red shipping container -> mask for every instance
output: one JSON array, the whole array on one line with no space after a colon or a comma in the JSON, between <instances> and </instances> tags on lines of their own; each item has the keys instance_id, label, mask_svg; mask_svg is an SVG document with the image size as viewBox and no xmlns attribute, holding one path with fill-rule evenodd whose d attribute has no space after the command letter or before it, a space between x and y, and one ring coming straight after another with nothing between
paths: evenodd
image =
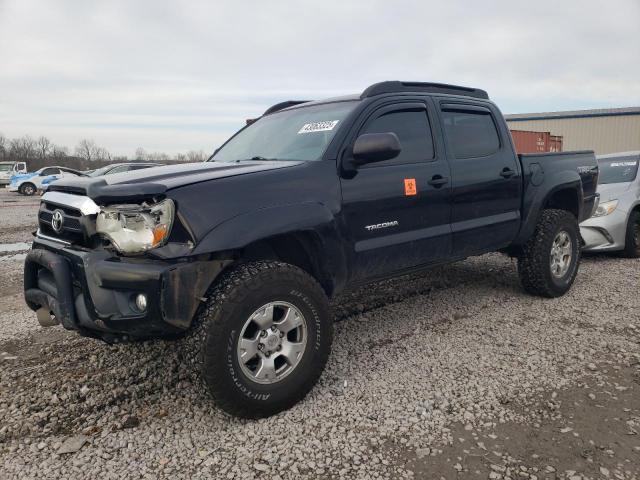
<instances>
[{"instance_id":1,"label":"red shipping container","mask_svg":"<svg viewBox=\"0 0 640 480\"><path fill-rule=\"evenodd\" d=\"M552 152L562 152L563 137L554 135L549 132L540 132L517 130L510 130L517 153L529 153Z\"/></svg>"}]
</instances>

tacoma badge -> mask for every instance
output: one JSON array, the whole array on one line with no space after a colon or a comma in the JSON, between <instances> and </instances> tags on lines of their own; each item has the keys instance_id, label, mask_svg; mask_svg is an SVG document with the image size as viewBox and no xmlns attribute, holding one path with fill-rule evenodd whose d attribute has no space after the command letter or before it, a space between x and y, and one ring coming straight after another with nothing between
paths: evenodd
<instances>
[{"instance_id":1,"label":"tacoma badge","mask_svg":"<svg viewBox=\"0 0 640 480\"><path fill-rule=\"evenodd\" d=\"M368 225L364 227L369 231L396 226L397 226L399 225L398 221L393 220L395 221L390 221L372 225Z\"/></svg>"}]
</instances>

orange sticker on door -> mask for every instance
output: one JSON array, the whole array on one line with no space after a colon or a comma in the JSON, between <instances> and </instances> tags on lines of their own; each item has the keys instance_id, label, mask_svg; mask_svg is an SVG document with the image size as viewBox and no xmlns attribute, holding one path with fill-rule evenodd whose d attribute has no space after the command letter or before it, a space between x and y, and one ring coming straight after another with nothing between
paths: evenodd
<instances>
[{"instance_id":1,"label":"orange sticker on door","mask_svg":"<svg viewBox=\"0 0 640 480\"><path fill-rule=\"evenodd\" d=\"M417 189L416 180L413 178L405 178L404 181L405 195L408 196L413 196L417 194Z\"/></svg>"}]
</instances>

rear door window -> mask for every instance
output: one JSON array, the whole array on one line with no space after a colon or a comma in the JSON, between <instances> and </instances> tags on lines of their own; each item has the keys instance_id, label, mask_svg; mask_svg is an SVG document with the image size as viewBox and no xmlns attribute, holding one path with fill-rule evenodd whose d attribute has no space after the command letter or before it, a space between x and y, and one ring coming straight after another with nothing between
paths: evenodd
<instances>
[{"instance_id":1,"label":"rear door window","mask_svg":"<svg viewBox=\"0 0 640 480\"><path fill-rule=\"evenodd\" d=\"M465 108L464 106L456 107L443 106L442 113L445 134L454 156L458 159L489 156L497 152L500 147L500 141L496 126L491 113L488 109L476 107Z\"/></svg>"}]
</instances>

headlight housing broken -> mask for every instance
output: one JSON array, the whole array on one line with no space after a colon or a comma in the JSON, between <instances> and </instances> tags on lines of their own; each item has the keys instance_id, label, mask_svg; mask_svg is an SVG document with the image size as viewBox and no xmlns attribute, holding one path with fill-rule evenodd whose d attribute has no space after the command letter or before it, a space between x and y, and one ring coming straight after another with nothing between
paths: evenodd
<instances>
[{"instance_id":1,"label":"headlight housing broken","mask_svg":"<svg viewBox=\"0 0 640 480\"><path fill-rule=\"evenodd\" d=\"M96 232L110 240L115 248L120 252L126 254L144 252L164 245L169 238L175 214L174 201L167 199L158 203L152 204L125 204L102 207L96 219Z\"/></svg>"}]
</instances>

